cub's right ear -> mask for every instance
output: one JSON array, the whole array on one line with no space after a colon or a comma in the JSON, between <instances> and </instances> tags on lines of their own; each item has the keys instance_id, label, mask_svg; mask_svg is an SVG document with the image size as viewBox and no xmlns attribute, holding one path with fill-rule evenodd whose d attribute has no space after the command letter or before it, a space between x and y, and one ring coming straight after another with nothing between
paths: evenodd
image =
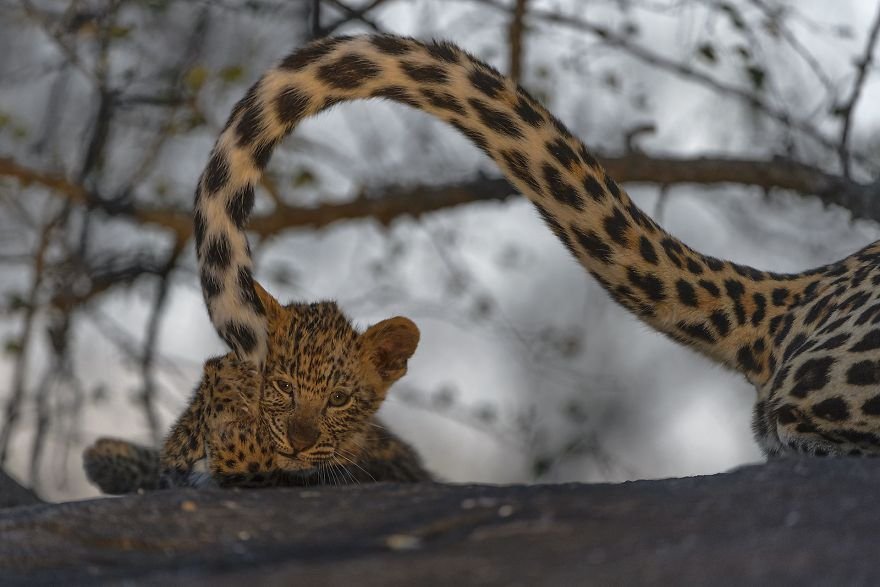
<instances>
[{"instance_id":1,"label":"cub's right ear","mask_svg":"<svg viewBox=\"0 0 880 587\"><path fill-rule=\"evenodd\" d=\"M406 373L408 360L415 351L420 337L419 329L410 319L398 316L380 322L370 327L362 336L363 347L366 358L376 370L383 381L390 385Z\"/></svg>"}]
</instances>

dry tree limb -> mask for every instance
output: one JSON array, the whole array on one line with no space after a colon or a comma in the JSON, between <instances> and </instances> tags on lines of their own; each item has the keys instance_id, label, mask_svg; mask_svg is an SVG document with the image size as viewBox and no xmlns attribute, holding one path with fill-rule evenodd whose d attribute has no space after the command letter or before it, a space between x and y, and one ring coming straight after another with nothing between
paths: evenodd
<instances>
[{"instance_id":1,"label":"dry tree limb","mask_svg":"<svg viewBox=\"0 0 880 587\"><path fill-rule=\"evenodd\" d=\"M838 111L842 119L842 125L838 151L844 176L850 177L851 161L851 154L849 148L849 141L853 115L867 78L867 74L871 66L880 31L880 6L870 29L862 56L856 63L856 76L850 96Z\"/></svg>"},{"instance_id":2,"label":"dry tree limb","mask_svg":"<svg viewBox=\"0 0 880 587\"><path fill-rule=\"evenodd\" d=\"M525 29L524 21L527 8L528 0L516 0L514 7L508 35L509 57L509 65L508 74L511 79L519 83L520 81L522 69L522 58L524 41Z\"/></svg>"},{"instance_id":3,"label":"dry tree limb","mask_svg":"<svg viewBox=\"0 0 880 587\"><path fill-rule=\"evenodd\" d=\"M828 204L836 204L848 209L857 218L880 221L880 198L873 197L878 193L879 185L860 183L806 164L784 159L758 160L711 157L689 158L652 156L641 153L628 153L620 156L600 157L610 175L622 183L639 183L666 186L685 184L709 185L728 184L792 191L805 196L817 196ZM338 221L372 219L386 225L401 216L418 216L439 210L475 202L503 200L517 193L503 178L478 177L453 184L392 186L371 190L370 196L341 203L328 203L313 207L281 205L267 215L253 217L248 229L262 237L273 236L287 229L304 228L319 229ZM41 185L76 204L104 211L109 215L164 227L172 231L177 239L187 239L191 231L190 211L172 207L148 207L108 200L62 177L20 165L11 159L0 157L0 176L15 178L25 185Z\"/></svg>"}]
</instances>

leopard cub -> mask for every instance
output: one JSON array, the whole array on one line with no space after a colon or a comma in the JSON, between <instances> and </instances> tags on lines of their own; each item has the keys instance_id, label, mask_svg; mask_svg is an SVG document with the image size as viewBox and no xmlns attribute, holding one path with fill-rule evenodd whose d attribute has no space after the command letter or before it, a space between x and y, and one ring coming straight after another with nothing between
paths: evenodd
<instances>
[{"instance_id":1,"label":"leopard cub","mask_svg":"<svg viewBox=\"0 0 880 587\"><path fill-rule=\"evenodd\" d=\"M267 316L270 348L263 370L231 353L206 362L203 378L186 410L175 423L160 452L118 439L100 439L83 453L86 474L103 492L116 494L172 486L246 486L340 484L379 481L410 482L431 480L414 449L385 429L374 416L392 384L405 374L408 360L418 345L419 331L409 318L397 317L382 321L360 334L333 302L282 305L256 283L255 292Z\"/></svg>"}]
</instances>

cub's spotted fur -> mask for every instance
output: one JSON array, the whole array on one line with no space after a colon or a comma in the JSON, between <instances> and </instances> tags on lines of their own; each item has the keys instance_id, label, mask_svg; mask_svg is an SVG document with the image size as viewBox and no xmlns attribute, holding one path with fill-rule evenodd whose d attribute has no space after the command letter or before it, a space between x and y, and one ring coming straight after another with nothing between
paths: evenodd
<instances>
[{"instance_id":1,"label":"cub's spotted fur","mask_svg":"<svg viewBox=\"0 0 880 587\"><path fill-rule=\"evenodd\" d=\"M161 452L116 439L100 439L83 454L88 477L106 493L124 493L167 486L250 486L336 484L382 481L408 482L431 480L413 449L385 429L374 417L390 385L406 373L407 361L415 350L420 333L412 322L402 317L387 319L359 334L333 302L282 306L257 284L255 292L267 319L269 342L264 371L258 371L253 362L240 360L232 353L206 362L203 379L186 410L173 427Z\"/></svg>"},{"instance_id":2,"label":"cub's spotted fur","mask_svg":"<svg viewBox=\"0 0 880 587\"><path fill-rule=\"evenodd\" d=\"M297 50L264 75L235 107L211 154L196 193L194 224L203 293L215 328L241 358L262 365L267 359L267 313L254 291L245 225L253 204L255 184L277 143L302 120L342 101L380 97L421 109L455 126L496 162L513 184L532 201L543 219L582 265L620 304L661 332L744 374L758 390L753 429L767 454L795 451L815 454L877 453L880 449L880 244L876 243L838 263L797 274L770 273L700 254L664 231L632 202L578 139L534 98L490 67L455 46L389 36L326 39Z\"/></svg>"},{"instance_id":3,"label":"cub's spotted fur","mask_svg":"<svg viewBox=\"0 0 880 587\"><path fill-rule=\"evenodd\" d=\"M141 490L153 490L159 488L160 472L159 450L119 439L101 438L84 451L83 462L86 475L89 480L101 489L103 493L114 495L129 493Z\"/></svg>"}]
</instances>

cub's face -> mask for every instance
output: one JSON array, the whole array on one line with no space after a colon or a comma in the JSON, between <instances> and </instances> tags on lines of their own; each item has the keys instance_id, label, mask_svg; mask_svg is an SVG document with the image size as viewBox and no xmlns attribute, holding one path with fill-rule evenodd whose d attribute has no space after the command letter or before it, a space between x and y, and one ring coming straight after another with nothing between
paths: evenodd
<instances>
[{"instance_id":1,"label":"cub's face","mask_svg":"<svg viewBox=\"0 0 880 587\"><path fill-rule=\"evenodd\" d=\"M325 464L348 465L357 458L372 417L379 408L391 384L405 374L407 362L417 346L419 335L417 327L409 319L398 317L379 322L360 335L333 302L281 306L258 287L270 326L269 350L259 404L260 418L279 457L276 461L285 470L299 470L315 468Z\"/></svg>"}]
</instances>

